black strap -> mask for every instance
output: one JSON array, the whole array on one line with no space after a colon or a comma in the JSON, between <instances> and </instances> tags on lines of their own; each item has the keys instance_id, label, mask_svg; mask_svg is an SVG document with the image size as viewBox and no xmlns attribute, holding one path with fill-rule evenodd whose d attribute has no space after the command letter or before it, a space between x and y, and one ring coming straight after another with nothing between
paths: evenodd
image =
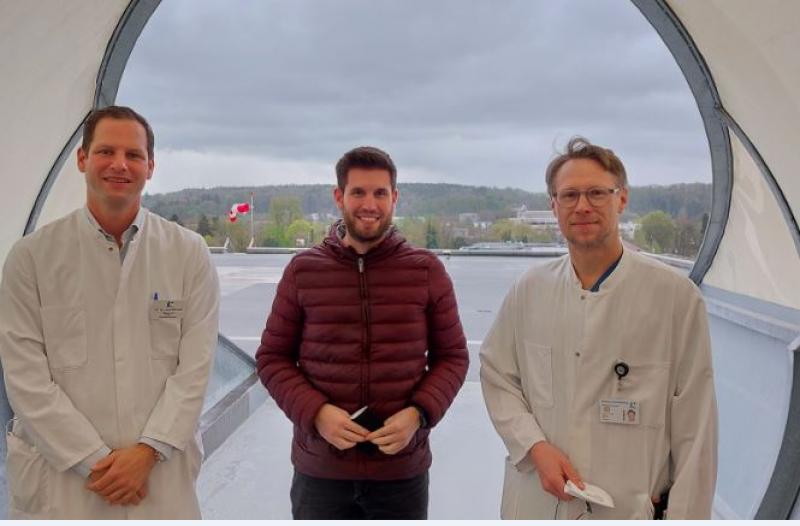
<instances>
[{"instance_id":1,"label":"black strap","mask_svg":"<svg viewBox=\"0 0 800 526\"><path fill-rule=\"evenodd\" d=\"M665 520L665 513L667 509L668 505L669 491L660 494L660 501L654 504L654 513L653 520Z\"/></svg>"}]
</instances>

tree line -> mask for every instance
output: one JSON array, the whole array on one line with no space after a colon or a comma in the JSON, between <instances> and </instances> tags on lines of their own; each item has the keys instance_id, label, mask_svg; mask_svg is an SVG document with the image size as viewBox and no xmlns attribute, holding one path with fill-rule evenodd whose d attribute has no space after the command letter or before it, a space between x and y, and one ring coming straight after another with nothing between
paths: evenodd
<instances>
[{"instance_id":1,"label":"tree line","mask_svg":"<svg viewBox=\"0 0 800 526\"><path fill-rule=\"evenodd\" d=\"M233 203L248 201L252 191L255 203L255 243L259 246L311 246L324 238L333 220L339 216L331 197L332 187L327 185L285 185L247 188L190 189L167 194L145 195L142 204L156 213L182 223L199 232L211 246L219 246L228 238L234 251L243 251L250 242L250 217L242 215L236 223L228 222L227 213ZM550 207L546 193L532 193L510 188L471 187L462 185L411 183L399 187L401 196L396 213L396 225L408 240L416 245L431 248L456 248L477 242L546 243L560 241L560 235L556 227L528 225L511 219L521 205L530 210L545 210ZM667 186L634 187L630 189L629 206L621 220L637 222L637 227L631 241L649 251L694 257L699 249L708 219L711 195L710 184L693 183ZM476 214L471 221L459 221L459 215L465 212Z\"/></svg>"},{"instance_id":2,"label":"tree line","mask_svg":"<svg viewBox=\"0 0 800 526\"><path fill-rule=\"evenodd\" d=\"M233 203L249 201L252 192L257 215L269 210L274 197L296 197L304 214L339 215L332 198L333 185L312 185L274 185L255 187L220 187L209 189L188 189L162 194L144 194L143 199L144 206L165 218L175 214L188 223L196 223L202 213L209 218L226 214ZM454 184L407 183L398 185L400 195L396 216L455 216L464 212L477 212L481 220L492 221L508 217L513 213L513 209L524 205L529 210L549 210L549 198L545 192L536 193L514 188L478 187ZM712 185L703 183L683 183L666 186L631 186L628 210L623 220L632 219L654 210L663 210L675 218L686 218L696 221L701 219L703 213L710 209Z\"/></svg>"},{"instance_id":3,"label":"tree line","mask_svg":"<svg viewBox=\"0 0 800 526\"><path fill-rule=\"evenodd\" d=\"M638 220L638 225L632 240L638 246L652 252L660 254L672 254L689 258L694 258L699 250L708 222L709 214L705 212L699 221L693 221L687 218L674 218L664 211L657 210L648 213Z\"/></svg>"}]
</instances>

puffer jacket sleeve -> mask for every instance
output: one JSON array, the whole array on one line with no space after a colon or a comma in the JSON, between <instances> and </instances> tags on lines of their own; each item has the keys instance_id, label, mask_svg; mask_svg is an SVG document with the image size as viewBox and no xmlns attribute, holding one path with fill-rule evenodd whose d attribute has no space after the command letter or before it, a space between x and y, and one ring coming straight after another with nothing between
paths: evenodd
<instances>
[{"instance_id":1,"label":"puffer jacket sleeve","mask_svg":"<svg viewBox=\"0 0 800 526\"><path fill-rule=\"evenodd\" d=\"M278 405L292 422L308 433L314 432L314 420L318 411L327 401L327 397L314 387L302 373L297 365L303 325L303 310L297 299L297 290L295 278L295 259L286 268L277 288L271 311L261 338L261 343L256 353L257 371L262 382Z\"/></svg>"},{"instance_id":2,"label":"puffer jacket sleeve","mask_svg":"<svg viewBox=\"0 0 800 526\"><path fill-rule=\"evenodd\" d=\"M432 255L429 270L429 302L427 315L428 333L428 371L412 395L412 403L417 404L425 410L429 426L434 426L441 420L464 382L469 364L469 357L466 346L466 340L459 317L455 295L451 281L441 261Z\"/></svg>"}]
</instances>

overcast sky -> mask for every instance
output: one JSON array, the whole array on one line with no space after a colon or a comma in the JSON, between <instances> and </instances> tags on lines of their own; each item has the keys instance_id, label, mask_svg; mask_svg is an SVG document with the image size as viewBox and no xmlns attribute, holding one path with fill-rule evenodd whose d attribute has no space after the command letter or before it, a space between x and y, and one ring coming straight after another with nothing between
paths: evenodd
<instances>
[{"instance_id":1,"label":"overcast sky","mask_svg":"<svg viewBox=\"0 0 800 526\"><path fill-rule=\"evenodd\" d=\"M581 134L616 151L627 166L631 185L711 181L708 147L698 110L679 68L651 26L628 0L166 0L158 7L134 49L120 87L118 103L133 106L149 119L156 132L156 173L147 190L151 193L198 187L334 182L333 165L345 150L367 143L387 150L397 163L400 182L447 182L544 190L543 171L549 159L572 135Z\"/></svg>"}]
</instances>

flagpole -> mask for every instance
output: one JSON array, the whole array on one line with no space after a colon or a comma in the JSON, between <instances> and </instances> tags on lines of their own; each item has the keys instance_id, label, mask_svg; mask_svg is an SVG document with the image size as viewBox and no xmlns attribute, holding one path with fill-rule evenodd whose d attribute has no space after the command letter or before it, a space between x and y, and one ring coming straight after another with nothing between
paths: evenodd
<instances>
[{"instance_id":1,"label":"flagpole","mask_svg":"<svg viewBox=\"0 0 800 526\"><path fill-rule=\"evenodd\" d=\"M251 246L255 246L254 225L255 210L254 207L254 192L251 191L250 196L250 205L251 227Z\"/></svg>"}]
</instances>

